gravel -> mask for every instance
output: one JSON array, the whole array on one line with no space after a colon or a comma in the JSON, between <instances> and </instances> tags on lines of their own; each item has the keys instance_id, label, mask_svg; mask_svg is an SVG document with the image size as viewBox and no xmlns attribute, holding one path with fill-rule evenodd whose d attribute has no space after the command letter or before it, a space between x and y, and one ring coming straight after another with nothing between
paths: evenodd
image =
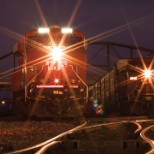
<instances>
[{"instance_id":1,"label":"gravel","mask_svg":"<svg viewBox=\"0 0 154 154\"><path fill-rule=\"evenodd\" d=\"M0 121L0 153L2 152L19 150L25 148L38 144L49 139L58 135L63 132L71 129L75 127L75 124L68 122L66 124L66 121L62 122L63 121L58 122L52 121L35 121L27 120L25 121Z\"/></svg>"}]
</instances>

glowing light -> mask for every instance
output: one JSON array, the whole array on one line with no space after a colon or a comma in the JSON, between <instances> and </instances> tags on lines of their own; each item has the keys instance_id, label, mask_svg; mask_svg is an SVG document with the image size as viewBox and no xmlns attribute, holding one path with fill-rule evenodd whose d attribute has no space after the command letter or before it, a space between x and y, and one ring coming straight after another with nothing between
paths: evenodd
<instances>
[{"instance_id":1,"label":"glowing light","mask_svg":"<svg viewBox=\"0 0 154 154\"><path fill-rule=\"evenodd\" d=\"M38 85L35 87L40 88L63 88L65 86L61 85Z\"/></svg>"},{"instance_id":2,"label":"glowing light","mask_svg":"<svg viewBox=\"0 0 154 154\"><path fill-rule=\"evenodd\" d=\"M102 105L98 105L96 112L96 114L103 115L104 114L103 107Z\"/></svg>"},{"instance_id":3,"label":"glowing light","mask_svg":"<svg viewBox=\"0 0 154 154\"><path fill-rule=\"evenodd\" d=\"M72 33L73 31L73 29L71 28L62 28L61 31L64 35L65 34Z\"/></svg>"},{"instance_id":4,"label":"glowing light","mask_svg":"<svg viewBox=\"0 0 154 154\"><path fill-rule=\"evenodd\" d=\"M137 77L130 77L130 80L137 80Z\"/></svg>"},{"instance_id":5,"label":"glowing light","mask_svg":"<svg viewBox=\"0 0 154 154\"><path fill-rule=\"evenodd\" d=\"M151 76L151 70L145 70L144 74L146 78L150 78Z\"/></svg>"},{"instance_id":6,"label":"glowing light","mask_svg":"<svg viewBox=\"0 0 154 154\"><path fill-rule=\"evenodd\" d=\"M59 80L57 79L54 80L55 83L59 83Z\"/></svg>"},{"instance_id":7,"label":"glowing light","mask_svg":"<svg viewBox=\"0 0 154 154\"><path fill-rule=\"evenodd\" d=\"M60 61L62 57L63 53L62 52L62 48L58 47L57 47L53 48L53 49L51 54L54 61Z\"/></svg>"},{"instance_id":8,"label":"glowing light","mask_svg":"<svg viewBox=\"0 0 154 154\"><path fill-rule=\"evenodd\" d=\"M3 99L1 103L4 104L5 104L5 101Z\"/></svg>"},{"instance_id":9,"label":"glowing light","mask_svg":"<svg viewBox=\"0 0 154 154\"><path fill-rule=\"evenodd\" d=\"M50 31L50 29L48 28L44 28L42 27L38 29L38 33L43 34L51 32Z\"/></svg>"},{"instance_id":10,"label":"glowing light","mask_svg":"<svg viewBox=\"0 0 154 154\"><path fill-rule=\"evenodd\" d=\"M73 84L77 81L73 78L71 80L72 85Z\"/></svg>"},{"instance_id":11,"label":"glowing light","mask_svg":"<svg viewBox=\"0 0 154 154\"><path fill-rule=\"evenodd\" d=\"M98 100L94 100L93 104L93 108L95 112L98 105Z\"/></svg>"},{"instance_id":12,"label":"glowing light","mask_svg":"<svg viewBox=\"0 0 154 154\"><path fill-rule=\"evenodd\" d=\"M65 88L68 92L68 87L67 87L63 85L58 84L57 86L57 84L53 85L46 85L40 84L42 85L37 85L36 88L64 88L65 91ZM74 89L78 88L78 85L70 85L70 88L74 88Z\"/></svg>"},{"instance_id":13,"label":"glowing light","mask_svg":"<svg viewBox=\"0 0 154 154\"><path fill-rule=\"evenodd\" d=\"M80 86L76 85L70 85L70 88L78 88Z\"/></svg>"}]
</instances>

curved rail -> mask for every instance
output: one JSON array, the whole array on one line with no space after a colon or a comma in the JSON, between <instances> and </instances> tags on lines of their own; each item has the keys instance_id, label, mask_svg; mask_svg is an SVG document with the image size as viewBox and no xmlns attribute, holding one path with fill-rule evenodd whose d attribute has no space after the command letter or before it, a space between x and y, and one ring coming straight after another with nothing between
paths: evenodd
<instances>
[{"instance_id":1,"label":"curved rail","mask_svg":"<svg viewBox=\"0 0 154 154\"><path fill-rule=\"evenodd\" d=\"M76 127L70 130L60 134L59 135L48 140L44 142L30 147L23 149L11 152L7 153L4 154L19 154L30 151L35 149L40 148L46 145L52 143L50 142L56 141L56 140L61 138L71 133L75 132L83 127L88 123L87 122L83 123L83 124Z\"/></svg>"},{"instance_id":2,"label":"curved rail","mask_svg":"<svg viewBox=\"0 0 154 154\"><path fill-rule=\"evenodd\" d=\"M38 144L34 146L23 149L8 153L4 153L7 154L17 154L26 152L39 149L35 154L44 154L48 148L52 148L56 145L60 146L61 145L62 147L62 143L61 141L57 141L57 140L70 134L71 132L71 134L77 132L75 131L85 130L93 128L95 129L95 128L107 125L117 124L126 123L132 123L136 125L137 127L138 128L134 131L134 135L135 134L141 131L142 127L141 126L138 122L134 121L117 121L119 122L115 122L105 123L92 125L90 126L86 126L87 124L87 122L83 123L83 124L76 127L70 130L58 135L58 136L52 138L42 143Z\"/></svg>"},{"instance_id":3,"label":"curved rail","mask_svg":"<svg viewBox=\"0 0 154 154\"><path fill-rule=\"evenodd\" d=\"M153 154L154 152L154 141L153 140L148 138L148 137L145 136L145 133L153 127L154 127L154 125L150 125L152 126L149 126L144 129L143 130L140 134L140 135L143 139L144 140L150 144L151 148L152 149L148 152L146 153L149 154Z\"/></svg>"},{"instance_id":4,"label":"curved rail","mask_svg":"<svg viewBox=\"0 0 154 154\"><path fill-rule=\"evenodd\" d=\"M108 125L116 124L117 123L117 124L120 123L118 124L123 123L132 123L136 125L137 127L137 128L134 133L135 134L141 131L142 129L142 127L138 122L134 121L120 121L118 122L114 122L102 124L92 125L94 126L88 126L82 129L84 129L93 128L101 126Z\"/></svg>"},{"instance_id":5,"label":"curved rail","mask_svg":"<svg viewBox=\"0 0 154 154\"><path fill-rule=\"evenodd\" d=\"M34 154L44 154L49 147L56 145L61 145L62 147L62 142L60 141L54 141L44 146Z\"/></svg>"},{"instance_id":6,"label":"curved rail","mask_svg":"<svg viewBox=\"0 0 154 154\"><path fill-rule=\"evenodd\" d=\"M141 131L142 127L141 126L138 122L132 121L123 121L119 122L115 122L107 123L103 124L105 123L101 124L98 124L90 126L83 127L78 129L78 131L87 130L88 129L100 127L106 125L118 124L123 123L132 123L136 125L137 125L137 129L135 130L134 134L139 133L137 132ZM55 145L59 144L59 147L61 144L62 146L61 141L55 141L54 143L52 142L48 144L47 144L40 149L40 150L35 153L36 154L44 154L48 148L50 148L54 146Z\"/></svg>"},{"instance_id":7,"label":"curved rail","mask_svg":"<svg viewBox=\"0 0 154 154\"><path fill-rule=\"evenodd\" d=\"M135 129L137 130L133 133L136 134L142 130L142 126L137 122L135 121L130 122L133 123L137 125L138 129Z\"/></svg>"}]
</instances>

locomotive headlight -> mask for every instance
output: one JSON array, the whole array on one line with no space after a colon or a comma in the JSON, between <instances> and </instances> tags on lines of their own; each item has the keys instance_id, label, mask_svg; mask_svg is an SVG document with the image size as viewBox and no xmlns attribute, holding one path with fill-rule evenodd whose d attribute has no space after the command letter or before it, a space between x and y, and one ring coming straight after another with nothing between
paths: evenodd
<instances>
[{"instance_id":1,"label":"locomotive headlight","mask_svg":"<svg viewBox=\"0 0 154 154\"><path fill-rule=\"evenodd\" d=\"M130 77L130 80L137 80L137 79L136 75L135 77Z\"/></svg>"},{"instance_id":2,"label":"locomotive headlight","mask_svg":"<svg viewBox=\"0 0 154 154\"><path fill-rule=\"evenodd\" d=\"M54 81L56 84L59 83L59 79L55 79Z\"/></svg>"},{"instance_id":3,"label":"locomotive headlight","mask_svg":"<svg viewBox=\"0 0 154 154\"><path fill-rule=\"evenodd\" d=\"M144 75L146 78L150 78L151 76L151 70L145 70L144 73Z\"/></svg>"},{"instance_id":4,"label":"locomotive headlight","mask_svg":"<svg viewBox=\"0 0 154 154\"><path fill-rule=\"evenodd\" d=\"M62 57L63 53L62 52L62 48L60 47L55 47L52 49L52 53L51 54L54 61L60 61Z\"/></svg>"},{"instance_id":5,"label":"locomotive headlight","mask_svg":"<svg viewBox=\"0 0 154 154\"><path fill-rule=\"evenodd\" d=\"M49 33L50 31L50 29L46 27L40 27L42 28L38 28L38 33L43 34Z\"/></svg>"},{"instance_id":6,"label":"locomotive headlight","mask_svg":"<svg viewBox=\"0 0 154 154\"><path fill-rule=\"evenodd\" d=\"M73 29L71 28L65 27L61 29L61 32L64 34L68 34L73 32Z\"/></svg>"}]
</instances>

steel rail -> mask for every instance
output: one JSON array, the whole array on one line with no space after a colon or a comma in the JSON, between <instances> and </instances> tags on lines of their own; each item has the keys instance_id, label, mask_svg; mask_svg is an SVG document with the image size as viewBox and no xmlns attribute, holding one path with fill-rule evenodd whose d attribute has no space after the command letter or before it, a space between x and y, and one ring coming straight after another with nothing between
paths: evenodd
<instances>
[{"instance_id":1,"label":"steel rail","mask_svg":"<svg viewBox=\"0 0 154 154\"><path fill-rule=\"evenodd\" d=\"M99 127L107 125L119 124L124 123L132 123L136 125L137 127L137 128L134 133L135 134L141 131L142 129L142 127L138 122L134 121L117 121L119 122L114 122L108 123L98 124L90 126L88 126L81 129L86 129Z\"/></svg>"},{"instance_id":2,"label":"steel rail","mask_svg":"<svg viewBox=\"0 0 154 154\"><path fill-rule=\"evenodd\" d=\"M52 147L56 145L61 145L62 147L62 142L60 141L54 141L44 146L34 154L45 154L45 153L48 149L48 148Z\"/></svg>"},{"instance_id":3,"label":"steel rail","mask_svg":"<svg viewBox=\"0 0 154 154\"><path fill-rule=\"evenodd\" d=\"M78 131L83 131L84 129L84 131L88 129L97 128L102 126L115 124L128 123L132 123L136 125L137 127L138 128L134 131L134 135L135 134L141 131L142 127L141 126L138 122L134 121L120 121L122 122L118 121L120 122L114 122L108 123L98 124L90 126L83 127L77 130ZM54 151L53 145L54 146L55 145L59 145L60 146L61 145L62 147L62 142L60 141L54 141L50 143L45 145L46 146L44 146L34 154L45 154L45 153L48 149L49 148L53 148ZM72 133L74 133L73 131Z\"/></svg>"},{"instance_id":4,"label":"steel rail","mask_svg":"<svg viewBox=\"0 0 154 154\"><path fill-rule=\"evenodd\" d=\"M149 126L142 130L142 133L141 131L140 135L142 138L144 140L150 144L151 148L152 149L145 154L154 154L154 141L153 140L148 138L149 137L146 137L145 133L151 129L153 126L154 128L154 125L150 125L152 126Z\"/></svg>"},{"instance_id":5,"label":"steel rail","mask_svg":"<svg viewBox=\"0 0 154 154\"><path fill-rule=\"evenodd\" d=\"M141 131L142 128L140 124L137 122L133 120L134 121L130 121L124 120L126 121L119 121L107 123L97 124L89 126L85 126L89 123L86 122L81 125L78 126L70 130L58 135L58 136L52 138L42 143L38 144L34 146L19 150L7 153L4 154L17 154L26 152L38 149L39 147L39 150L34 154L42 154L49 148L54 148L52 147L57 144L59 145L63 145L60 143L62 143L61 141L57 141L57 140L70 134L74 133L78 131L84 131L82 130L86 131L86 130L94 128L94 129L98 127L110 125L117 124L128 123L132 123L136 125L137 127L138 128L134 131L134 135L135 134Z\"/></svg>"}]
</instances>

